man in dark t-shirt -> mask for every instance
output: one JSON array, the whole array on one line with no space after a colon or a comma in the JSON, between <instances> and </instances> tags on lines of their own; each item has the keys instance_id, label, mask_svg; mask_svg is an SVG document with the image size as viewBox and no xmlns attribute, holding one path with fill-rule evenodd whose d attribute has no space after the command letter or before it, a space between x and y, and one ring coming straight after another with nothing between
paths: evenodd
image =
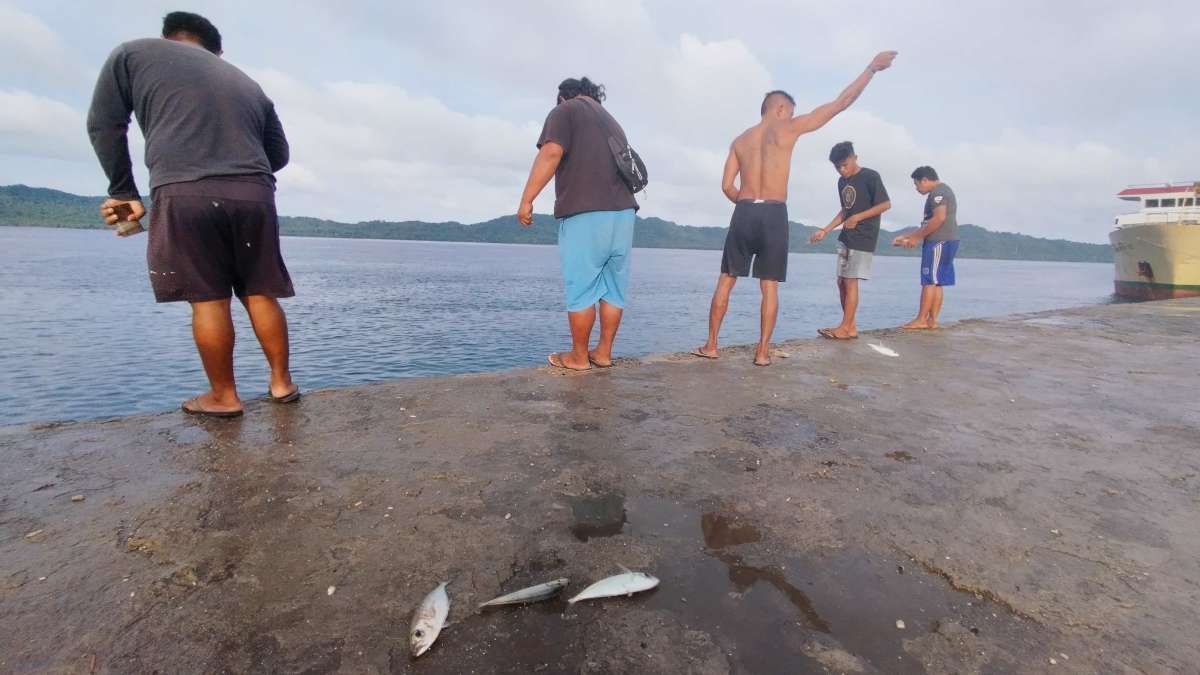
<instances>
[{"instance_id":1,"label":"man in dark t-shirt","mask_svg":"<svg viewBox=\"0 0 1200 675\"><path fill-rule=\"evenodd\" d=\"M829 158L840 176L837 184L840 209L829 224L812 235L810 245L819 242L835 228L843 227L838 239L841 245L837 257L837 282L843 314L842 322L835 327L818 329L818 334L828 339L853 339L857 337L856 312L859 301L859 281L869 279L880 227L881 215L890 208L890 199L879 174L873 170L859 166L852 142L843 141L832 148Z\"/></svg>"},{"instance_id":2,"label":"man in dark t-shirt","mask_svg":"<svg viewBox=\"0 0 1200 675\"><path fill-rule=\"evenodd\" d=\"M601 104L605 97L604 87L585 78L564 80L559 87L556 107L548 114L537 144L539 149L521 199L517 218L524 227L533 224L533 201L553 176L556 196L554 214L559 221L558 242L572 344L571 351L549 354L548 361L554 367L575 370L611 367L613 344L625 306L637 203L632 192L619 175L609 142L612 138L623 147L628 146L623 129ZM595 350L589 350L590 339L599 306L600 336Z\"/></svg>"},{"instance_id":3,"label":"man in dark t-shirt","mask_svg":"<svg viewBox=\"0 0 1200 675\"><path fill-rule=\"evenodd\" d=\"M288 163L289 148L274 107L259 85L237 68L221 59L221 35L206 18L185 12L173 12L164 17L162 38L132 40L115 48L99 73L86 124L92 145L109 182L108 198L100 207L101 216L123 237L142 232L139 222L146 212L134 178L126 134L133 112L144 134L152 203L147 258L151 286L158 302L188 301L192 307L194 337L211 389L182 404L188 414L216 417L237 417L244 413L233 371L234 330L230 305L234 294L246 307L271 369L268 399L279 404L295 402L300 394L290 375L288 325L277 299L294 295L293 285L281 254L274 196L274 173Z\"/></svg>"}]
</instances>

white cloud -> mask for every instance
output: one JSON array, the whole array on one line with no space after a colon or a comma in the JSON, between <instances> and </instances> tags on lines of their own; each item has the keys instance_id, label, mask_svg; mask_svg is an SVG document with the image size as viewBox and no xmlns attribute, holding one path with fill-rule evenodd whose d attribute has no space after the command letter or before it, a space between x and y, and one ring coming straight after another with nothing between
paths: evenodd
<instances>
[{"instance_id":1,"label":"white cloud","mask_svg":"<svg viewBox=\"0 0 1200 675\"><path fill-rule=\"evenodd\" d=\"M1023 0L997 5L903 2L873 6L867 15L830 3L751 0L739 4L625 0L548 3L525 0L392 6L361 2L336 7L314 0L250 4L217 0L203 7L223 30L229 56L247 65L276 101L293 147L293 164L279 176L283 211L352 220L372 218L474 221L513 212L535 150L532 145L560 78L588 74L609 86L608 104L650 166L652 182L642 212L690 224L724 225L731 207L719 191L721 167L731 138L756 120L761 94L777 85L792 92L805 109L831 99L881 47L901 49L896 68L878 77L854 108L796 146L790 201L793 219L824 223L836 208L835 175L825 159L832 142L854 140L864 163L883 172L896 205L886 219L906 226L919 218L921 202L907 178L916 164L933 164L959 192L963 221L1043 235L1103 240L1113 213L1123 208L1111 195L1126 183L1191 178L1198 143L1188 140L1199 96L1191 85L1191 36L1200 31L1200 16L1179 0L1143 5L1100 6L1074 1L1052 4ZM0 110L0 161L12 177L17 155L58 158L89 168L96 182L74 185L80 171L65 171L57 187L93 194L102 182L81 125L94 70L115 41L157 32L161 7L152 0L139 0L141 20L91 12L87 23L71 21L85 3L0 3L0 90L11 99ZM549 211L552 187L536 206ZM278 30L263 35L264 20Z\"/></svg>"},{"instance_id":2,"label":"white cloud","mask_svg":"<svg viewBox=\"0 0 1200 675\"><path fill-rule=\"evenodd\" d=\"M484 220L515 210L520 189L534 152L539 128L532 123L520 124L482 115L470 115L455 111L433 97L417 95L394 85L342 81L311 85L276 70L254 73L279 110L291 145L296 170L287 167L280 175L280 202L284 212L348 220L369 219ZM292 188L302 193L292 202ZM551 201L544 201L538 205L548 209ZM299 212L300 205L315 210Z\"/></svg>"},{"instance_id":3,"label":"white cloud","mask_svg":"<svg viewBox=\"0 0 1200 675\"><path fill-rule=\"evenodd\" d=\"M75 86L95 75L81 67L70 55L67 46L58 34L37 17L7 4L0 4L0 78L9 86Z\"/></svg>"},{"instance_id":4,"label":"white cloud","mask_svg":"<svg viewBox=\"0 0 1200 675\"><path fill-rule=\"evenodd\" d=\"M87 141L83 114L64 103L24 91L0 89L0 154L74 160L85 156L90 147Z\"/></svg>"}]
</instances>

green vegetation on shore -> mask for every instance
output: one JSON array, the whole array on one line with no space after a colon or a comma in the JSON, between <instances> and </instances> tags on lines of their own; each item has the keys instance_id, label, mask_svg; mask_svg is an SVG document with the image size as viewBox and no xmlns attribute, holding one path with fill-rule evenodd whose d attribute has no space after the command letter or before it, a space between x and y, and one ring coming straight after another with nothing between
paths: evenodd
<instances>
[{"instance_id":1,"label":"green vegetation on shore","mask_svg":"<svg viewBox=\"0 0 1200 675\"><path fill-rule=\"evenodd\" d=\"M554 244L557 239L557 223L550 215L538 214L531 228L521 228L513 215L473 224L453 222L433 223L418 221L370 221L350 224L308 217L280 217L281 230L284 235L297 236L503 243ZM69 228L102 228L96 209L103 198L80 196L49 189L16 185L0 187L0 225ZM1015 233L995 232L973 225L960 225L960 257L1085 262L1112 262L1112 251L1108 245L1040 238ZM648 248L722 249L726 228L685 226L654 217L638 218L634 246ZM807 241L816 228L792 222L790 234L790 247L793 252L835 252L837 247L836 236L830 236L816 246L810 246ZM918 250L892 248L888 243L896 233L884 230L880 236L879 255L918 255Z\"/></svg>"}]
</instances>

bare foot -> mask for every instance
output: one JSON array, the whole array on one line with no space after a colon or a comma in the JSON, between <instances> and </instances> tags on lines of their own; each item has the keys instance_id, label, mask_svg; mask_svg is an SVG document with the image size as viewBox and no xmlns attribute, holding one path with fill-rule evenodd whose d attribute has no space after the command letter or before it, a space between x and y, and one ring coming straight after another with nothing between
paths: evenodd
<instances>
[{"instance_id":1,"label":"bare foot","mask_svg":"<svg viewBox=\"0 0 1200 675\"><path fill-rule=\"evenodd\" d=\"M244 412L241 400L235 397L231 399L217 399L210 390L192 399L185 401L181 406L184 411L190 414L220 417L228 417L239 416Z\"/></svg>"},{"instance_id":2,"label":"bare foot","mask_svg":"<svg viewBox=\"0 0 1200 675\"><path fill-rule=\"evenodd\" d=\"M719 359L718 349L715 347L710 348L707 344L693 350L691 353L696 356L709 359Z\"/></svg>"},{"instance_id":3,"label":"bare foot","mask_svg":"<svg viewBox=\"0 0 1200 675\"><path fill-rule=\"evenodd\" d=\"M760 350L756 352L754 360L754 366L771 366L771 360L768 352L764 352Z\"/></svg>"},{"instance_id":4,"label":"bare foot","mask_svg":"<svg viewBox=\"0 0 1200 675\"><path fill-rule=\"evenodd\" d=\"M613 363L611 353L601 355L598 350L593 350L589 352L588 358L590 363L600 368L607 368L612 367Z\"/></svg>"},{"instance_id":5,"label":"bare foot","mask_svg":"<svg viewBox=\"0 0 1200 675\"><path fill-rule=\"evenodd\" d=\"M591 366L590 362L585 358L581 360L575 357L574 352L563 352L552 354L548 356L549 363L554 367L577 371L590 370Z\"/></svg>"},{"instance_id":6,"label":"bare foot","mask_svg":"<svg viewBox=\"0 0 1200 675\"><path fill-rule=\"evenodd\" d=\"M915 319L899 327L904 330L926 330L932 327L926 320Z\"/></svg>"}]
</instances>

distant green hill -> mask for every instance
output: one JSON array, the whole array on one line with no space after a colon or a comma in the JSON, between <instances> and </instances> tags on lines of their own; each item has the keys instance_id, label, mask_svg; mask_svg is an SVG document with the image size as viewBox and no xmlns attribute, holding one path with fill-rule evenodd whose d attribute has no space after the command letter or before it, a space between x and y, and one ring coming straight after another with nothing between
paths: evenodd
<instances>
[{"instance_id":1,"label":"distant green hill","mask_svg":"<svg viewBox=\"0 0 1200 675\"><path fill-rule=\"evenodd\" d=\"M418 221L369 221L351 224L306 217L280 217L283 235L299 236L505 243L554 244L557 238L557 223L550 215L538 214L531 228L521 228L513 215L473 224L453 222L433 223ZM49 189L15 185L0 187L0 225L75 228L101 228L97 209L102 197L85 197ZM1110 246L992 231L973 225L960 225L960 257L1087 262L1112 262L1112 252ZM727 229L681 225L655 217L639 218L635 236L635 247L649 248L721 249ZM834 252L837 247L836 237L830 236L816 246L808 246L808 238L816 228L792 222L790 234L790 249L794 252ZM878 254L916 256L919 251L893 248L888 243L897 232L881 231Z\"/></svg>"}]
</instances>

